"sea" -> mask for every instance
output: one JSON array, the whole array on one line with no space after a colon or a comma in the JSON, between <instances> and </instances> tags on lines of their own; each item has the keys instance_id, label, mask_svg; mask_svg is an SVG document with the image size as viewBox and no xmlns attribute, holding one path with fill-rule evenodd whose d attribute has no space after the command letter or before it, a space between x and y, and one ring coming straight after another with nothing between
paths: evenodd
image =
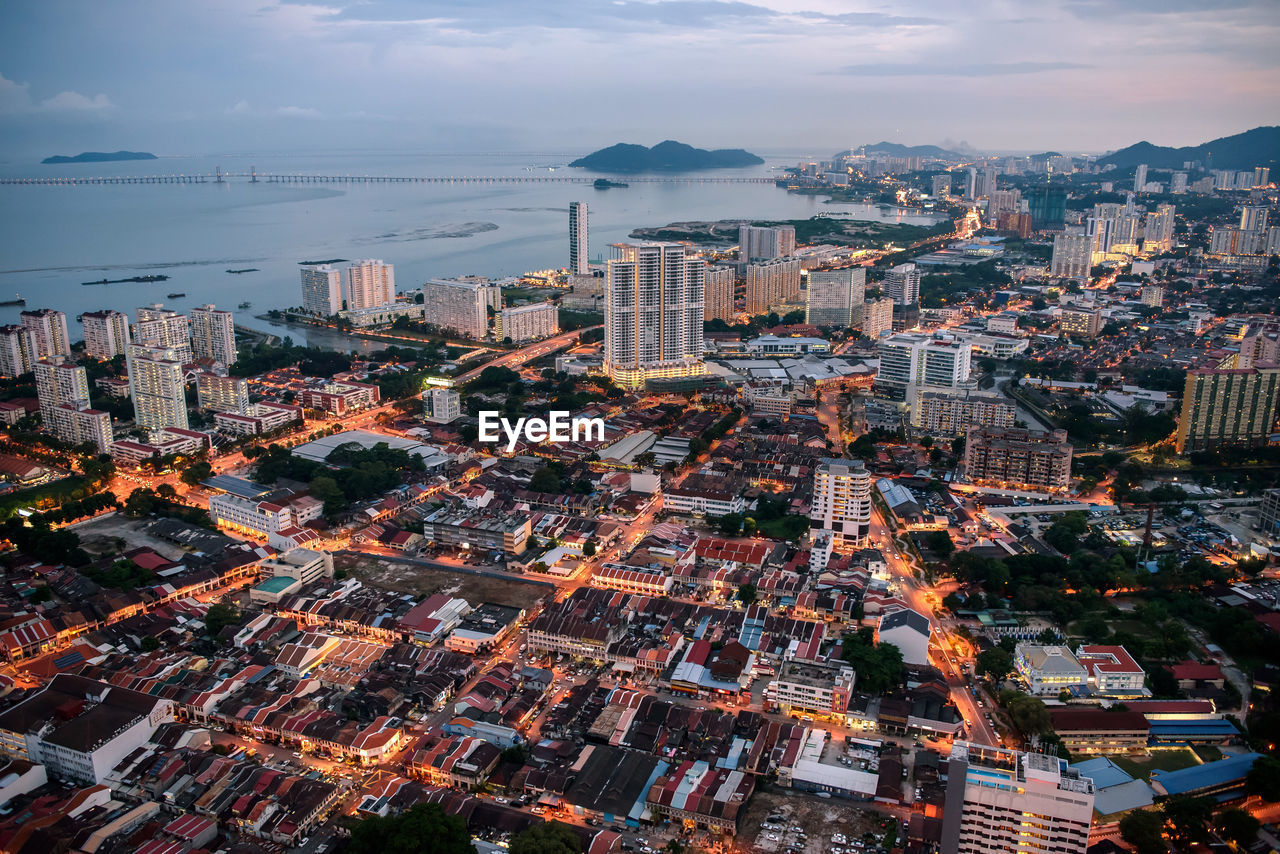
<instances>
[{"instance_id":1,"label":"sea","mask_svg":"<svg viewBox=\"0 0 1280 854\"><path fill-rule=\"evenodd\" d=\"M279 183L233 178L218 184L0 185L0 301L22 296L26 306L0 306L0 324L17 323L21 310L48 307L66 312L72 339L81 337L74 318L83 312L110 308L133 314L138 307L158 303L180 311L208 303L234 311L237 324L318 346L364 351L379 346L335 332L273 322L262 317L268 310L300 304L299 261L378 258L394 265L397 291L412 290L429 278L473 274L497 278L562 267L568 263L568 204L578 200L588 203L591 257L608 259L610 244L628 240L632 229L684 221L728 219L799 219L825 211L867 220L927 225L935 221L933 214L864 204L828 203L824 197L792 193L768 183L632 183L626 188L596 189L588 184L557 183L333 184ZM1 177L72 177L234 173L366 176L466 177L471 176L628 178L567 167L574 154L430 154L353 151L321 154L259 153L161 157L156 160L87 164L0 163ZM756 167L687 174L681 177L778 176L801 157L776 156ZM162 282L84 285L92 281L161 274L170 277Z\"/></svg>"}]
</instances>

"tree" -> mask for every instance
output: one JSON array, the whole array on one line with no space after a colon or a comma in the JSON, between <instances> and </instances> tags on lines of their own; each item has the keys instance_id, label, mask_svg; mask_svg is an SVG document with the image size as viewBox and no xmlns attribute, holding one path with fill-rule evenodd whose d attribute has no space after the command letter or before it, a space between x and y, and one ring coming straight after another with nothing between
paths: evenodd
<instances>
[{"instance_id":1,"label":"tree","mask_svg":"<svg viewBox=\"0 0 1280 854\"><path fill-rule=\"evenodd\" d=\"M1207 798L1180 795L1169 797L1161 806L1173 840L1181 843L1183 848L1194 843L1207 842L1209 838L1208 827L1213 811L1213 802Z\"/></svg>"},{"instance_id":2,"label":"tree","mask_svg":"<svg viewBox=\"0 0 1280 854\"><path fill-rule=\"evenodd\" d=\"M583 555L587 557L595 556L597 552L597 546L594 540L589 540L584 543L583 550Z\"/></svg>"},{"instance_id":3,"label":"tree","mask_svg":"<svg viewBox=\"0 0 1280 854\"><path fill-rule=\"evenodd\" d=\"M955 546L949 534L946 530L938 530L929 532L926 538L926 544L929 550L944 560L950 556L955 550Z\"/></svg>"},{"instance_id":4,"label":"tree","mask_svg":"<svg viewBox=\"0 0 1280 854\"><path fill-rule=\"evenodd\" d=\"M446 814L438 804L418 803L398 815L366 818L355 824L346 848L348 854L418 854L423 851L430 851L434 854L476 854L464 820L458 816ZM578 854L580 847L569 854Z\"/></svg>"},{"instance_id":5,"label":"tree","mask_svg":"<svg viewBox=\"0 0 1280 854\"><path fill-rule=\"evenodd\" d=\"M901 683L904 669L901 652L895 645L887 643L874 644L872 629L864 626L855 633L844 635L842 641L842 658L855 668L858 691L873 694L883 694L897 687Z\"/></svg>"},{"instance_id":6,"label":"tree","mask_svg":"<svg viewBox=\"0 0 1280 854\"><path fill-rule=\"evenodd\" d=\"M509 850L510 854L582 854L582 840L571 826L558 821L538 823L512 839Z\"/></svg>"},{"instance_id":7,"label":"tree","mask_svg":"<svg viewBox=\"0 0 1280 854\"><path fill-rule=\"evenodd\" d=\"M239 623L241 616L235 607L226 603L216 603L209 608L206 614L205 621L206 633L216 638L225 627Z\"/></svg>"},{"instance_id":8,"label":"tree","mask_svg":"<svg viewBox=\"0 0 1280 854\"><path fill-rule=\"evenodd\" d=\"M545 466L535 471L530 480L529 487L531 491L543 493L561 493L561 477L551 466Z\"/></svg>"},{"instance_id":9,"label":"tree","mask_svg":"<svg viewBox=\"0 0 1280 854\"><path fill-rule=\"evenodd\" d=\"M1002 682L1014 669L1013 655L997 646L977 654L975 662L975 673L980 676L986 676L996 683Z\"/></svg>"},{"instance_id":10,"label":"tree","mask_svg":"<svg viewBox=\"0 0 1280 854\"><path fill-rule=\"evenodd\" d=\"M1259 795L1263 800L1273 803L1280 800L1280 759L1269 756L1263 756L1255 761L1246 777L1246 787L1250 793Z\"/></svg>"},{"instance_id":11,"label":"tree","mask_svg":"<svg viewBox=\"0 0 1280 854\"><path fill-rule=\"evenodd\" d=\"M757 588L755 584L749 583L744 583L736 590L736 598L745 605L750 605L757 601Z\"/></svg>"},{"instance_id":12,"label":"tree","mask_svg":"<svg viewBox=\"0 0 1280 854\"><path fill-rule=\"evenodd\" d=\"M194 486L212 475L212 467L209 462L201 460L194 463L187 467L180 475L180 480L185 484L189 486Z\"/></svg>"},{"instance_id":13,"label":"tree","mask_svg":"<svg viewBox=\"0 0 1280 854\"><path fill-rule=\"evenodd\" d=\"M942 605L948 610L954 612L966 606L964 601L957 593L953 592L943 598Z\"/></svg>"},{"instance_id":14,"label":"tree","mask_svg":"<svg viewBox=\"0 0 1280 854\"><path fill-rule=\"evenodd\" d=\"M154 508L156 494L151 489L139 488L132 491L125 503L124 511L128 516L139 517L149 514Z\"/></svg>"},{"instance_id":15,"label":"tree","mask_svg":"<svg viewBox=\"0 0 1280 854\"><path fill-rule=\"evenodd\" d=\"M1119 827L1122 839L1134 847L1136 854L1167 854L1167 845L1163 837L1164 818L1158 811L1141 810L1128 813L1120 820Z\"/></svg>"},{"instance_id":16,"label":"tree","mask_svg":"<svg viewBox=\"0 0 1280 854\"><path fill-rule=\"evenodd\" d=\"M142 650L147 652L154 651L160 648L161 644L158 638L151 636L146 636L142 638L140 643Z\"/></svg>"},{"instance_id":17,"label":"tree","mask_svg":"<svg viewBox=\"0 0 1280 854\"><path fill-rule=\"evenodd\" d=\"M1017 691L1007 690L1001 692L999 699L1017 728L1026 736L1039 735L1047 735L1053 733L1051 720L1045 703L1038 698L1027 695Z\"/></svg>"},{"instance_id":18,"label":"tree","mask_svg":"<svg viewBox=\"0 0 1280 854\"><path fill-rule=\"evenodd\" d=\"M1213 828L1224 840L1233 843L1241 848L1247 848L1256 840L1260 825L1259 820L1249 813L1239 808L1231 808L1220 813L1213 819Z\"/></svg>"}]
</instances>

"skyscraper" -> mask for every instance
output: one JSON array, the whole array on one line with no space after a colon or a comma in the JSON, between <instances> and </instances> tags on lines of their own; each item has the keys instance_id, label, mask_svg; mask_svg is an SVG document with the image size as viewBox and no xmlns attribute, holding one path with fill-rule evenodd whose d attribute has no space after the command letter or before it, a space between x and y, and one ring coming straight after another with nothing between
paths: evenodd
<instances>
[{"instance_id":1,"label":"skyscraper","mask_svg":"<svg viewBox=\"0 0 1280 854\"><path fill-rule=\"evenodd\" d=\"M1059 228L1065 223L1066 201L1066 188L1061 185L1040 184L1028 190L1027 195L1029 210L1032 216L1033 228L1053 230Z\"/></svg>"},{"instance_id":2,"label":"skyscraper","mask_svg":"<svg viewBox=\"0 0 1280 854\"><path fill-rule=\"evenodd\" d=\"M375 308L392 304L395 298L394 267L377 258L353 262L347 269L347 309L352 311L367 308Z\"/></svg>"},{"instance_id":3,"label":"skyscraper","mask_svg":"<svg viewBox=\"0 0 1280 854\"><path fill-rule=\"evenodd\" d=\"M688 255L681 244L615 244L614 259L609 262L605 320L605 370L614 381L627 388L642 388L648 379L696 376L706 373L702 359L705 262L698 255Z\"/></svg>"},{"instance_id":4,"label":"skyscraper","mask_svg":"<svg viewBox=\"0 0 1280 854\"><path fill-rule=\"evenodd\" d=\"M1245 231L1263 231L1267 228L1269 212L1269 208L1265 206L1246 205L1242 207L1239 228ZM27 313L23 312L24 319Z\"/></svg>"},{"instance_id":5,"label":"skyscraper","mask_svg":"<svg viewBox=\"0 0 1280 854\"><path fill-rule=\"evenodd\" d=\"M175 357L184 364L192 361L193 355L190 339L190 320L185 316L175 311L163 308L159 303L137 309L137 320L131 336L131 342L145 347L169 349L173 350Z\"/></svg>"},{"instance_id":6,"label":"skyscraper","mask_svg":"<svg viewBox=\"0 0 1280 854\"><path fill-rule=\"evenodd\" d=\"M952 181L949 171L944 173L932 176L932 195L934 199L943 199L950 195Z\"/></svg>"},{"instance_id":7,"label":"skyscraper","mask_svg":"<svg viewBox=\"0 0 1280 854\"><path fill-rule=\"evenodd\" d=\"M457 279L431 279L422 286L426 321L434 325L477 340L485 337L489 330L489 309L500 310L502 306L500 289L482 277L465 277Z\"/></svg>"},{"instance_id":8,"label":"skyscraper","mask_svg":"<svg viewBox=\"0 0 1280 854\"><path fill-rule=\"evenodd\" d=\"M769 311L770 307L797 298L800 292L802 261L797 258L779 257L771 260L748 264L746 268L745 281L745 311L749 314L760 314Z\"/></svg>"},{"instance_id":9,"label":"skyscraper","mask_svg":"<svg viewBox=\"0 0 1280 854\"><path fill-rule=\"evenodd\" d=\"M942 833L942 854L991 854L995 852L1053 852L1057 854L1083 854L1087 850L1095 795L1094 783L1059 758L1038 753L1028 753L958 741L952 747L948 770Z\"/></svg>"},{"instance_id":10,"label":"skyscraper","mask_svg":"<svg viewBox=\"0 0 1280 854\"><path fill-rule=\"evenodd\" d=\"M1147 174L1148 168L1147 164L1138 164L1135 169L1134 186L1133 188L1135 193L1142 193L1147 183Z\"/></svg>"},{"instance_id":11,"label":"skyscraper","mask_svg":"<svg viewBox=\"0 0 1280 854\"><path fill-rule=\"evenodd\" d=\"M806 323L815 325L851 327L855 322L855 316L865 300L865 289L866 271L862 266L836 270L815 270L809 272L806 296Z\"/></svg>"},{"instance_id":12,"label":"skyscraper","mask_svg":"<svg viewBox=\"0 0 1280 854\"><path fill-rule=\"evenodd\" d=\"M795 254L795 231L793 226L756 227L745 225L740 226L739 237L739 260L744 261L759 261L788 257Z\"/></svg>"},{"instance_id":13,"label":"skyscraper","mask_svg":"<svg viewBox=\"0 0 1280 854\"><path fill-rule=\"evenodd\" d=\"M332 316L342 310L343 296L342 292L341 273L338 269L330 265L314 265L301 267L302 307L304 311L324 317Z\"/></svg>"},{"instance_id":14,"label":"skyscraper","mask_svg":"<svg viewBox=\"0 0 1280 854\"><path fill-rule=\"evenodd\" d=\"M89 404L89 394L86 370L61 355L54 355L35 363L34 370L38 397L44 429L63 441L76 445L91 443L100 451L106 451L113 440L110 413L92 409Z\"/></svg>"},{"instance_id":15,"label":"skyscraper","mask_svg":"<svg viewBox=\"0 0 1280 854\"><path fill-rule=\"evenodd\" d=\"M34 336L37 358L43 358L54 355L70 355L71 349L67 326L66 316L63 312L47 308L30 311L23 311L20 316L23 327L31 330Z\"/></svg>"},{"instance_id":16,"label":"skyscraper","mask_svg":"<svg viewBox=\"0 0 1280 854\"><path fill-rule=\"evenodd\" d=\"M589 272L589 241L588 208L586 202L570 202L569 211L569 273L584 274Z\"/></svg>"},{"instance_id":17,"label":"skyscraper","mask_svg":"<svg viewBox=\"0 0 1280 854\"><path fill-rule=\"evenodd\" d=\"M874 341L879 339L884 333L892 330L893 310L893 301L887 297L882 297L881 299L865 302L862 311L861 331L864 336Z\"/></svg>"},{"instance_id":18,"label":"skyscraper","mask_svg":"<svg viewBox=\"0 0 1280 854\"><path fill-rule=\"evenodd\" d=\"M1220 445L1260 446L1266 444L1274 429L1280 400L1280 366L1260 361L1249 368L1203 369L1187 371L1176 439L1176 449L1179 454L1211 448Z\"/></svg>"},{"instance_id":19,"label":"skyscraper","mask_svg":"<svg viewBox=\"0 0 1280 854\"><path fill-rule=\"evenodd\" d=\"M1090 246L1091 256L1094 261L1099 261L1110 252L1115 241L1116 218L1088 217L1086 221L1086 233L1090 240Z\"/></svg>"},{"instance_id":20,"label":"skyscraper","mask_svg":"<svg viewBox=\"0 0 1280 854\"><path fill-rule=\"evenodd\" d=\"M971 373L972 346L968 340L948 337L936 337L912 333L898 333L880 340L878 347L879 362L876 380L877 387L907 391L909 387L924 386L939 388L955 388L967 382ZM915 396L907 393L905 398L909 400Z\"/></svg>"},{"instance_id":21,"label":"skyscraper","mask_svg":"<svg viewBox=\"0 0 1280 854\"><path fill-rule=\"evenodd\" d=\"M1160 204L1155 212L1147 212L1144 225L1144 250L1148 252L1165 252L1170 250L1173 245L1175 214L1175 206L1167 204Z\"/></svg>"},{"instance_id":22,"label":"skyscraper","mask_svg":"<svg viewBox=\"0 0 1280 854\"><path fill-rule=\"evenodd\" d=\"M233 314L229 311L216 309L213 304L207 304L191 310L192 349L195 357L211 359L227 367L234 363L238 355L235 346Z\"/></svg>"},{"instance_id":23,"label":"skyscraper","mask_svg":"<svg viewBox=\"0 0 1280 854\"><path fill-rule=\"evenodd\" d=\"M964 182L964 199L972 201L977 199L977 171L975 167L966 167L962 174Z\"/></svg>"},{"instance_id":24,"label":"skyscraper","mask_svg":"<svg viewBox=\"0 0 1280 854\"><path fill-rule=\"evenodd\" d=\"M92 311L81 315L85 344L86 355L103 360L107 360L124 353L127 346L130 342L128 316L121 312L112 310Z\"/></svg>"},{"instance_id":25,"label":"skyscraper","mask_svg":"<svg viewBox=\"0 0 1280 854\"><path fill-rule=\"evenodd\" d=\"M893 300L894 304L900 306L908 306L918 303L921 280L921 274L915 263L906 263L895 266L888 272L884 281L884 293Z\"/></svg>"},{"instance_id":26,"label":"skyscraper","mask_svg":"<svg viewBox=\"0 0 1280 854\"><path fill-rule=\"evenodd\" d=\"M810 514L811 536L815 538L827 531L830 536L832 547L840 553L865 547L870 528L871 506L871 476L861 460L827 458L815 468L813 497Z\"/></svg>"},{"instance_id":27,"label":"skyscraper","mask_svg":"<svg viewBox=\"0 0 1280 854\"><path fill-rule=\"evenodd\" d=\"M1173 172L1170 191L1173 194L1185 194L1187 191L1188 179L1187 172Z\"/></svg>"},{"instance_id":28,"label":"skyscraper","mask_svg":"<svg viewBox=\"0 0 1280 854\"><path fill-rule=\"evenodd\" d=\"M734 268L723 266L707 266L704 276L704 320L708 321L717 319L731 323L735 316L735 291L736 277Z\"/></svg>"},{"instance_id":29,"label":"skyscraper","mask_svg":"<svg viewBox=\"0 0 1280 854\"><path fill-rule=\"evenodd\" d=\"M0 326L0 376L15 377L31 372L34 363L38 360L36 335L30 328L17 325Z\"/></svg>"},{"instance_id":30,"label":"skyscraper","mask_svg":"<svg viewBox=\"0 0 1280 854\"><path fill-rule=\"evenodd\" d=\"M169 427L188 428L188 422L183 375L183 361L179 352L173 347L152 347L134 343L128 347L128 370L131 396L134 405L136 425L141 429L153 431Z\"/></svg>"},{"instance_id":31,"label":"skyscraper","mask_svg":"<svg viewBox=\"0 0 1280 854\"><path fill-rule=\"evenodd\" d=\"M1050 275L1056 277L1082 279L1088 278L1091 267L1091 238L1085 234L1063 232L1055 235L1050 267Z\"/></svg>"}]
</instances>

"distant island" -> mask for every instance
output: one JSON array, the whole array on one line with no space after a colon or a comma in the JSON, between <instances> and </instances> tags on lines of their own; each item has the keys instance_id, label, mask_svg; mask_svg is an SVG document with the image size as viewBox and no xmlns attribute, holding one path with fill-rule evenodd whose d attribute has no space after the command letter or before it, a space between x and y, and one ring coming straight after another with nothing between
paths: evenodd
<instances>
[{"instance_id":1,"label":"distant island","mask_svg":"<svg viewBox=\"0 0 1280 854\"><path fill-rule=\"evenodd\" d=\"M1198 160L1209 168L1224 169L1248 169L1280 163L1280 126L1261 126L1234 135L1220 138L1196 146L1176 147L1157 146L1145 140L1099 158L1097 162L1099 166L1112 165L1118 168L1130 168L1144 163L1155 169L1181 169L1185 162Z\"/></svg>"},{"instance_id":2,"label":"distant island","mask_svg":"<svg viewBox=\"0 0 1280 854\"><path fill-rule=\"evenodd\" d=\"M742 149L703 150L679 142L668 140L649 148L642 145L620 143L600 150L571 162L568 166L603 171L634 173L650 171L671 172L721 168L736 168L764 164L763 159Z\"/></svg>"},{"instance_id":3,"label":"distant island","mask_svg":"<svg viewBox=\"0 0 1280 854\"><path fill-rule=\"evenodd\" d=\"M593 182L593 186L597 189L620 188L625 188L629 186L628 184L621 182L616 182L603 178L598 178Z\"/></svg>"},{"instance_id":4,"label":"distant island","mask_svg":"<svg viewBox=\"0 0 1280 854\"><path fill-rule=\"evenodd\" d=\"M150 160L158 159L154 154L147 152L118 151L113 153L101 152L86 152L73 156L55 155L44 159L41 164L93 163L104 162Z\"/></svg>"}]
</instances>

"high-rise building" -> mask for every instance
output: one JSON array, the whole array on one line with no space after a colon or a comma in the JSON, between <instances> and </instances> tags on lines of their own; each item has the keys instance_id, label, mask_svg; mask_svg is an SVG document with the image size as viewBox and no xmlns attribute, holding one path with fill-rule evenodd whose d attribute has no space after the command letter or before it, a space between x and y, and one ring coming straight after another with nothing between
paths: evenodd
<instances>
[{"instance_id":1,"label":"high-rise building","mask_svg":"<svg viewBox=\"0 0 1280 854\"><path fill-rule=\"evenodd\" d=\"M969 381L971 368L972 346L967 340L949 337L936 337L912 333L899 333L880 339L878 346L879 363L876 380L877 387L905 392L911 387L955 388Z\"/></svg>"},{"instance_id":2,"label":"high-rise building","mask_svg":"<svg viewBox=\"0 0 1280 854\"><path fill-rule=\"evenodd\" d=\"M921 280L921 272L914 263L905 263L893 267L886 275L884 282L884 294L892 299L894 304L900 306L908 306L918 303Z\"/></svg>"},{"instance_id":3,"label":"high-rise building","mask_svg":"<svg viewBox=\"0 0 1280 854\"><path fill-rule=\"evenodd\" d=\"M995 852L1018 852L1022 854L1084 854L1088 847L1095 795L1093 780L1083 777L1059 757L957 741L953 745L948 767L942 834L942 854L991 854Z\"/></svg>"},{"instance_id":4,"label":"high-rise building","mask_svg":"<svg viewBox=\"0 0 1280 854\"><path fill-rule=\"evenodd\" d=\"M347 269L347 310L375 308L392 304L395 300L394 266L379 259L371 259L353 262Z\"/></svg>"},{"instance_id":5,"label":"high-rise building","mask_svg":"<svg viewBox=\"0 0 1280 854\"><path fill-rule=\"evenodd\" d=\"M445 424L450 423L460 417L462 413L460 393L450 388L430 388L423 392L424 412L428 421Z\"/></svg>"},{"instance_id":6,"label":"high-rise building","mask_svg":"<svg viewBox=\"0 0 1280 854\"><path fill-rule=\"evenodd\" d=\"M812 325L849 327L854 325L857 313L865 301L866 270L861 266L834 270L814 270L809 272L806 295L806 323Z\"/></svg>"},{"instance_id":7,"label":"high-rise building","mask_svg":"<svg viewBox=\"0 0 1280 854\"><path fill-rule=\"evenodd\" d=\"M106 451L113 438L110 415L106 412L92 409L90 405L86 370L62 355L54 355L35 363L34 368L38 400L45 429L61 440L76 445L91 443L100 451Z\"/></svg>"},{"instance_id":8,"label":"high-rise building","mask_svg":"<svg viewBox=\"0 0 1280 854\"><path fill-rule=\"evenodd\" d=\"M204 411L229 412L243 415L248 413L250 405L248 382L246 378L229 376L206 371L202 371L196 375L198 402L199 408Z\"/></svg>"},{"instance_id":9,"label":"high-rise building","mask_svg":"<svg viewBox=\"0 0 1280 854\"><path fill-rule=\"evenodd\" d=\"M1188 181L1188 177L1186 172L1177 171L1172 173L1171 187L1169 191L1173 194L1185 194L1187 191Z\"/></svg>"},{"instance_id":10,"label":"high-rise building","mask_svg":"<svg viewBox=\"0 0 1280 854\"><path fill-rule=\"evenodd\" d=\"M964 190L963 195L964 199L969 201L976 200L978 194L977 179L977 171L975 167L966 167L962 174L964 182Z\"/></svg>"},{"instance_id":11,"label":"high-rise building","mask_svg":"<svg viewBox=\"0 0 1280 854\"><path fill-rule=\"evenodd\" d=\"M495 339L504 340L508 338L517 343L537 340L554 336L558 333L558 310L554 303L547 302L521 306L504 308L495 316Z\"/></svg>"},{"instance_id":12,"label":"high-rise building","mask_svg":"<svg viewBox=\"0 0 1280 854\"><path fill-rule=\"evenodd\" d=\"M1280 400L1280 366L1270 363L1255 363L1251 368L1203 369L1187 371L1176 439L1176 449L1179 454L1207 449L1220 445L1260 446L1266 444L1276 425L1277 407Z\"/></svg>"},{"instance_id":13,"label":"high-rise building","mask_svg":"<svg viewBox=\"0 0 1280 854\"><path fill-rule=\"evenodd\" d=\"M102 360L106 360L125 353L126 347L130 343L128 318L126 314L113 310L91 311L81 315L84 334L86 355Z\"/></svg>"},{"instance_id":14,"label":"high-rise building","mask_svg":"<svg viewBox=\"0 0 1280 854\"><path fill-rule=\"evenodd\" d=\"M942 199L950 196L952 181L949 171L944 173L932 176L932 196L936 199Z\"/></svg>"},{"instance_id":15,"label":"high-rise building","mask_svg":"<svg viewBox=\"0 0 1280 854\"><path fill-rule=\"evenodd\" d=\"M130 343L150 348L171 349L179 360L185 365L193 360L189 318L175 311L163 308L159 303L137 309L137 319L130 338Z\"/></svg>"},{"instance_id":16,"label":"high-rise building","mask_svg":"<svg viewBox=\"0 0 1280 854\"><path fill-rule=\"evenodd\" d=\"M1148 168L1147 164L1138 164L1135 169L1134 185L1133 189L1135 193L1142 193L1147 183L1147 176Z\"/></svg>"},{"instance_id":17,"label":"high-rise building","mask_svg":"<svg viewBox=\"0 0 1280 854\"><path fill-rule=\"evenodd\" d=\"M1155 212L1147 212L1144 224L1144 250L1148 252L1166 252L1172 248L1175 222L1175 206L1167 204L1160 204Z\"/></svg>"},{"instance_id":18,"label":"high-rise building","mask_svg":"<svg viewBox=\"0 0 1280 854\"><path fill-rule=\"evenodd\" d=\"M238 354L235 347L234 322L232 312L225 310L218 310L211 303L190 310L193 355L197 358L211 359L227 367L235 362Z\"/></svg>"},{"instance_id":19,"label":"high-rise building","mask_svg":"<svg viewBox=\"0 0 1280 854\"><path fill-rule=\"evenodd\" d=\"M1061 185L1039 184L1029 190L1027 196L1029 210L1032 216L1034 229L1055 230L1061 228L1065 222L1066 204L1066 187Z\"/></svg>"},{"instance_id":20,"label":"high-rise building","mask_svg":"<svg viewBox=\"0 0 1280 854\"><path fill-rule=\"evenodd\" d=\"M1263 167L1259 166L1254 168L1254 174L1252 186L1256 188L1261 187L1266 187L1269 183L1269 171L1270 167Z\"/></svg>"},{"instance_id":21,"label":"high-rise building","mask_svg":"<svg viewBox=\"0 0 1280 854\"><path fill-rule=\"evenodd\" d=\"M642 388L649 379L701 376L707 370L702 362L704 275L706 265L700 256L687 254L684 246L679 244L646 243L614 245L614 258L608 263L608 286L605 317L605 371L615 382L627 388Z\"/></svg>"},{"instance_id":22,"label":"high-rise building","mask_svg":"<svg viewBox=\"0 0 1280 854\"><path fill-rule=\"evenodd\" d=\"M1263 535L1274 539L1280 537L1280 488L1267 490L1263 493L1262 502L1260 507L1258 529Z\"/></svg>"},{"instance_id":23,"label":"high-rise building","mask_svg":"<svg viewBox=\"0 0 1280 854\"><path fill-rule=\"evenodd\" d=\"M1163 288L1158 285L1146 285L1142 287L1141 296L1141 301L1144 306L1160 308L1163 304Z\"/></svg>"},{"instance_id":24,"label":"high-rise building","mask_svg":"<svg viewBox=\"0 0 1280 854\"><path fill-rule=\"evenodd\" d=\"M1051 491L1065 490L1070 484L1072 449L1065 430L1039 431L1016 428L977 427L969 430L966 436L964 459L964 472L969 482L1007 487Z\"/></svg>"},{"instance_id":25,"label":"high-rise building","mask_svg":"<svg viewBox=\"0 0 1280 854\"><path fill-rule=\"evenodd\" d=\"M1092 338L1097 337L1103 326L1101 311L1093 310L1063 308L1060 314L1060 330L1064 335Z\"/></svg>"},{"instance_id":26,"label":"high-rise building","mask_svg":"<svg viewBox=\"0 0 1280 854\"><path fill-rule=\"evenodd\" d=\"M501 290L482 277L464 277L456 279L431 279L422 286L426 321L434 325L473 339L482 339L487 335L489 328L489 309L493 309L495 313L501 308Z\"/></svg>"},{"instance_id":27,"label":"high-rise building","mask_svg":"<svg viewBox=\"0 0 1280 854\"><path fill-rule=\"evenodd\" d=\"M174 347L152 347L135 343L128 347L128 370L131 396L135 411L135 422L140 429L156 431L171 427L188 429L188 421L183 374L184 360Z\"/></svg>"},{"instance_id":28,"label":"high-rise building","mask_svg":"<svg viewBox=\"0 0 1280 854\"><path fill-rule=\"evenodd\" d=\"M745 225L740 226L739 237L739 260L744 261L767 260L792 256L795 252L795 231L793 226L756 227Z\"/></svg>"},{"instance_id":29,"label":"high-rise building","mask_svg":"<svg viewBox=\"0 0 1280 854\"><path fill-rule=\"evenodd\" d=\"M1268 224L1269 210L1268 206L1257 206L1247 205L1242 207L1239 228L1245 231L1264 231ZM27 313L23 312L24 318Z\"/></svg>"},{"instance_id":30,"label":"high-rise building","mask_svg":"<svg viewBox=\"0 0 1280 854\"><path fill-rule=\"evenodd\" d=\"M845 552L865 547L870 528L872 477L861 460L837 459L827 458L815 468L813 495L810 514L812 538L827 531L834 551Z\"/></svg>"},{"instance_id":31,"label":"high-rise building","mask_svg":"<svg viewBox=\"0 0 1280 854\"><path fill-rule=\"evenodd\" d=\"M990 194L987 210L987 219L998 220L1001 215L1008 213L1018 213L1021 209L1021 191L1016 189L996 190Z\"/></svg>"},{"instance_id":32,"label":"high-rise building","mask_svg":"<svg viewBox=\"0 0 1280 854\"><path fill-rule=\"evenodd\" d=\"M988 166L983 169L981 177L981 185L979 195L989 198L996 192L997 184L997 168L992 166Z\"/></svg>"},{"instance_id":33,"label":"high-rise building","mask_svg":"<svg viewBox=\"0 0 1280 854\"><path fill-rule=\"evenodd\" d=\"M736 318L735 295L736 274L732 267L722 266L707 266L704 275L704 320L708 321L717 319L730 323Z\"/></svg>"},{"instance_id":34,"label":"high-rise building","mask_svg":"<svg viewBox=\"0 0 1280 854\"><path fill-rule=\"evenodd\" d=\"M70 355L71 348L67 325L66 316L63 312L47 308L30 311L23 311L20 316L22 326L33 331L37 356L43 358L55 355Z\"/></svg>"},{"instance_id":35,"label":"high-rise building","mask_svg":"<svg viewBox=\"0 0 1280 854\"><path fill-rule=\"evenodd\" d=\"M570 202L569 211L569 273L584 274L589 273L589 242L588 209L586 202Z\"/></svg>"},{"instance_id":36,"label":"high-rise building","mask_svg":"<svg viewBox=\"0 0 1280 854\"><path fill-rule=\"evenodd\" d=\"M23 375L31 371L34 364L38 359L36 335L30 328L17 325L0 325L0 376L15 377Z\"/></svg>"},{"instance_id":37,"label":"high-rise building","mask_svg":"<svg viewBox=\"0 0 1280 854\"><path fill-rule=\"evenodd\" d=\"M1085 279L1089 277L1091 266L1091 239L1085 234L1063 232L1055 235L1049 274L1054 277L1080 279Z\"/></svg>"},{"instance_id":38,"label":"high-rise building","mask_svg":"<svg viewBox=\"0 0 1280 854\"><path fill-rule=\"evenodd\" d=\"M1098 262L1104 260L1105 256L1112 251L1112 247L1116 240L1116 227L1118 218L1093 216L1086 219L1086 233L1090 240L1091 261Z\"/></svg>"},{"instance_id":39,"label":"high-rise building","mask_svg":"<svg viewBox=\"0 0 1280 854\"><path fill-rule=\"evenodd\" d=\"M301 276L302 307L304 311L323 317L329 317L338 313L342 310L343 297L341 275L341 271L331 265L313 265L301 267Z\"/></svg>"},{"instance_id":40,"label":"high-rise building","mask_svg":"<svg viewBox=\"0 0 1280 854\"><path fill-rule=\"evenodd\" d=\"M953 437L964 434L969 428L976 426L1005 428L1014 426L1016 407L1011 401L997 394L969 389L919 391L911 407L911 424L932 435Z\"/></svg>"},{"instance_id":41,"label":"high-rise building","mask_svg":"<svg viewBox=\"0 0 1280 854\"><path fill-rule=\"evenodd\" d=\"M883 297L877 300L869 301L864 303L861 330L863 335L867 338L874 341L879 339L883 334L892 330L893 320L893 300L887 297Z\"/></svg>"},{"instance_id":42,"label":"high-rise building","mask_svg":"<svg viewBox=\"0 0 1280 854\"><path fill-rule=\"evenodd\" d=\"M803 261L797 258L778 257L771 260L747 265L745 279L745 311L749 314L764 314L773 306L793 300L799 296Z\"/></svg>"}]
</instances>

